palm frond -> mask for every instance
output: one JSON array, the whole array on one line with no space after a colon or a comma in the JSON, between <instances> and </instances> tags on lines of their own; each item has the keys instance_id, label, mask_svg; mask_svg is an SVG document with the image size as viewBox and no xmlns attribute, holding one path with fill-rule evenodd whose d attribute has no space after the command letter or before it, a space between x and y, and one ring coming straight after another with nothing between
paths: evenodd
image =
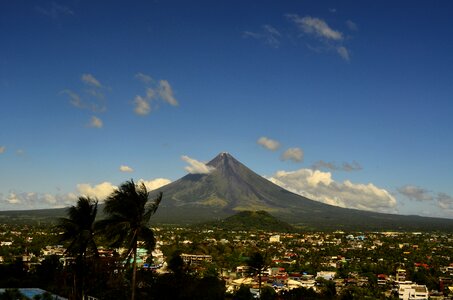
<instances>
[{"instance_id":1,"label":"palm frond","mask_svg":"<svg viewBox=\"0 0 453 300\"><path fill-rule=\"evenodd\" d=\"M97 212L97 200L93 200L88 197L79 197L76 206L73 206L68 209L68 218L60 218L57 227L64 232L60 236L60 241L64 242L67 241L71 241L67 249L67 253L76 254L79 256L83 256L86 254L88 245L93 244L94 240L93 231L94 233L94 222ZM95 249L89 249L96 252Z\"/></svg>"},{"instance_id":2,"label":"palm frond","mask_svg":"<svg viewBox=\"0 0 453 300\"><path fill-rule=\"evenodd\" d=\"M144 242L145 246L145 249L147 249L149 253L150 252L155 249L156 242L153 230L151 228L147 227L142 227L140 231L139 239Z\"/></svg>"}]
</instances>

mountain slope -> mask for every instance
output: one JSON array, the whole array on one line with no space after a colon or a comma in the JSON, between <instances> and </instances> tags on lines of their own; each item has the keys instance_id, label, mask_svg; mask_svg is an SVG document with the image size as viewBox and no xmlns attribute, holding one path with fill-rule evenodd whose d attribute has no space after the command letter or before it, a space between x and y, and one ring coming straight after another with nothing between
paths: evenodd
<instances>
[{"instance_id":1,"label":"mountain slope","mask_svg":"<svg viewBox=\"0 0 453 300\"><path fill-rule=\"evenodd\" d=\"M207 164L214 169L208 174L189 174L153 192L162 191L164 195L162 203L155 217L157 221L173 223L192 223L224 218L239 211L252 210L252 211L261 210L266 211L284 221L309 229L326 229L379 230L389 229L396 230L400 229L411 230L453 230L453 220L377 213L337 207L318 202L290 192L278 186L258 175L227 153L221 153Z\"/></svg>"}]
</instances>

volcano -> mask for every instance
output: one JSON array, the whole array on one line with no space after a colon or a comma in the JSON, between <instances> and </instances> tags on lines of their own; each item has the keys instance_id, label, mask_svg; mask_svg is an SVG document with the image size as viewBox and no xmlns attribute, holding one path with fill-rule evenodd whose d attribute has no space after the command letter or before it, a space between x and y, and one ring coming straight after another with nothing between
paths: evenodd
<instances>
[{"instance_id":1,"label":"volcano","mask_svg":"<svg viewBox=\"0 0 453 300\"><path fill-rule=\"evenodd\" d=\"M358 230L451 230L453 226L453 220L447 219L387 214L338 207L315 201L288 191L257 174L236 159L229 153L223 152L206 164L211 171L206 174L189 174L151 193L153 195L157 192L163 192L163 200L154 218L155 221L175 224L203 222L221 219L242 211L265 211L286 222L311 230L333 230L337 229Z\"/></svg>"},{"instance_id":2,"label":"volcano","mask_svg":"<svg viewBox=\"0 0 453 300\"><path fill-rule=\"evenodd\" d=\"M219 154L207 164L209 172L205 174L189 174L169 184L151 192L149 197L153 197L159 192L163 192L163 199L156 213L152 218L152 223L184 225L222 220L228 217L244 211L264 211L284 222L294 225L300 229L313 230L348 230L363 231L367 230L442 231L453 231L453 219L431 218L427 217L387 214L343 208L329 205L292 193L258 175L228 153L224 152ZM67 209L55 209L8 211L0 211L0 222L25 223L54 222L57 218L66 216ZM99 205L99 218L103 217L103 203Z\"/></svg>"}]
</instances>

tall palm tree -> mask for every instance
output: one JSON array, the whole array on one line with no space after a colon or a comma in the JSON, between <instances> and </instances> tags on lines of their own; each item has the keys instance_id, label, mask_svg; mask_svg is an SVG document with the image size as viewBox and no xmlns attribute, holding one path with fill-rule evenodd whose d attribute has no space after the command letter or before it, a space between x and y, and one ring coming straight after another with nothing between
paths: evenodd
<instances>
[{"instance_id":1,"label":"tall palm tree","mask_svg":"<svg viewBox=\"0 0 453 300\"><path fill-rule=\"evenodd\" d=\"M132 257L133 259L133 269L131 286L131 300L135 299L136 280L137 244L139 240L143 241L145 247L149 252L153 250L155 246L155 240L153 231L149 226L149 222L151 217L156 211L162 199L162 192L153 200L149 202L149 193L143 183L139 184L135 184L133 180L125 182L107 198L105 202L104 211L107 215L106 219L99 221L98 226L104 233L108 239L112 241L111 247L119 247L126 244L125 256L127 265Z\"/></svg>"},{"instance_id":2,"label":"tall palm tree","mask_svg":"<svg viewBox=\"0 0 453 300\"><path fill-rule=\"evenodd\" d=\"M79 197L76 206L69 207L68 214L68 218L61 218L59 221L58 227L63 231L60 237L61 242L70 241L69 245L65 253L76 256L76 270L74 280L74 291L76 299L83 299L85 291L84 267L86 263L86 259L88 255L93 255L98 256L98 252L94 237L94 224L97 213L97 200L90 199L89 197Z\"/></svg>"},{"instance_id":3,"label":"tall palm tree","mask_svg":"<svg viewBox=\"0 0 453 300\"><path fill-rule=\"evenodd\" d=\"M259 295L261 295L262 277L262 275L266 268L267 267L266 262L266 256L264 256L259 252L253 252L247 262L248 266L252 268L252 272L256 275L258 275L259 285Z\"/></svg>"}]
</instances>

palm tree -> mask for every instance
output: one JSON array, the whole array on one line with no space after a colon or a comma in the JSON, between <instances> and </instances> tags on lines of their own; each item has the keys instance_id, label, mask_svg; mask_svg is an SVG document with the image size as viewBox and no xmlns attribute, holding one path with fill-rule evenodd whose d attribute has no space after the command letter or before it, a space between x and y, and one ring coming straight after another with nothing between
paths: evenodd
<instances>
[{"instance_id":1,"label":"palm tree","mask_svg":"<svg viewBox=\"0 0 453 300\"><path fill-rule=\"evenodd\" d=\"M259 295L261 295L262 275L267 266L266 261L266 256L264 256L259 252L253 252L250 258L248 259L247 263L249 267L253 269L254 270L252 270L254 274L258 275L259 285Z\"/></svg>"},{"instance_id":2,"label":"palm tree","mask_svg":"<svg viewBox=\"0 0 453 300\"><path fill-rule=\"evenodd\" d=\"M97 213L97 200L93 200L88 197L79 197L76 206L69 207L68 214L68 218L60 218L58 228L64 231L63 232L60 237L60 241L71 241L65 253L76 256L76 270L74 280L74 292L77 299L83 298L85 290L84 283L84 266L86 263L86 258L89 253L98 256L97 247L94 238L94 223Z\"/></svg>"},{"instance_id":3,"label":"palm tree","mask_svg":"<svg viewBox=\"0 0 453 300\"><path fill-rule=\"evenodd\" d=\"M128 265L131 258L133 258L132 286L131 299L135 300L136 276L137 246L138 240L142 240L146 249L150 252L155 248L155 240L153 231L148 225L151 217L156 211L162 199L162 192L149 204L149 193L143 183L136 185L133 180L125 182L106 199L105 204L104 211L107 215L106 219L99 221L98 226L104 233L108 239L112 241L111 247L119 247L126 244L125 257Z\"/></svg>"}]
</instances>

